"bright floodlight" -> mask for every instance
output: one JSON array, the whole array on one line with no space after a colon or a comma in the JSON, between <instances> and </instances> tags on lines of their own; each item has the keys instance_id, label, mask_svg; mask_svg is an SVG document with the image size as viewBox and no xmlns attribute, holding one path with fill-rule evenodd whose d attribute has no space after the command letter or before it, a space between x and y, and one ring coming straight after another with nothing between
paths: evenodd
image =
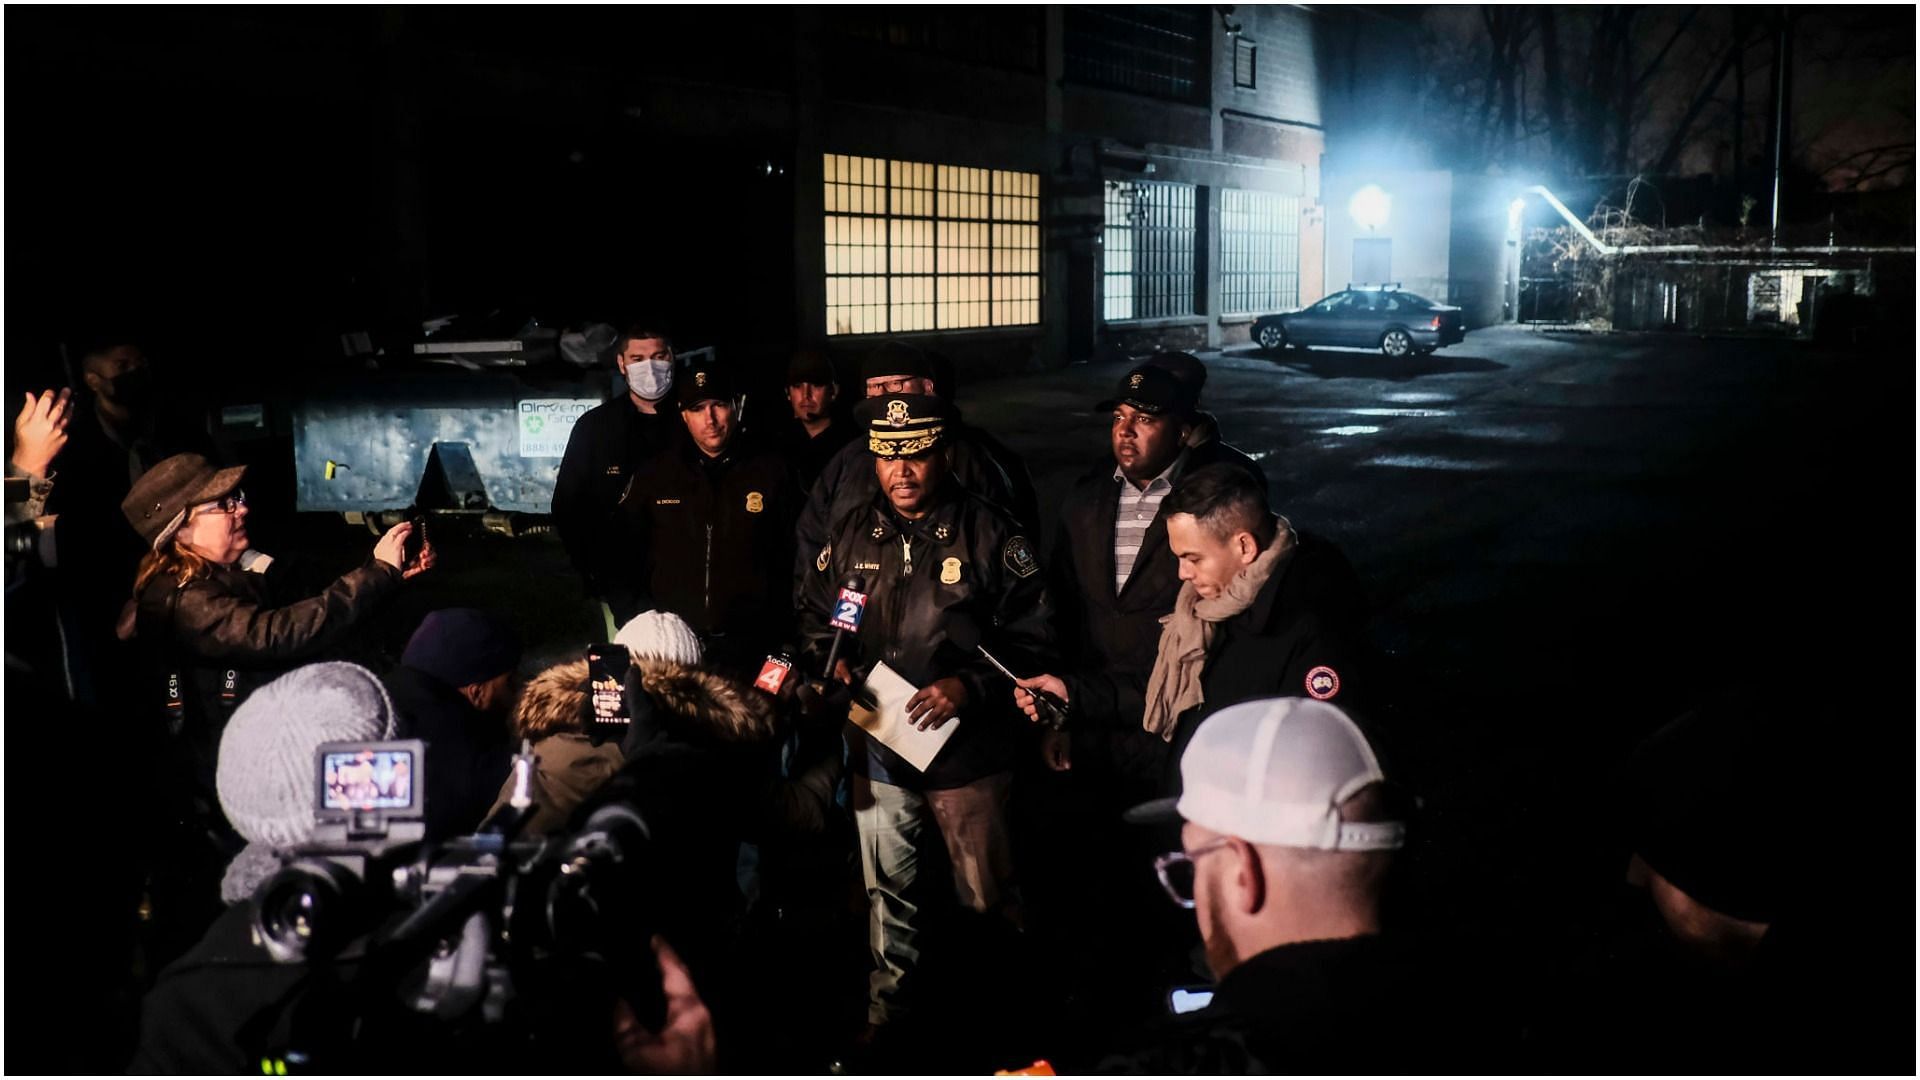
<instances>
[{"instance_id":1,"label":"bright floodlight","mask_svg":"<svg viewBox=\"0 0 1920 1080\"><path fill-rule=\"evenodd\" d=\"M1377 185L1369 184L1358 190L1353 196L1349 205L1350 213L1358 225L1369 230L1375 230L1385 226L1389 217L1390 197Z\"/></svg>"}]
</instances>

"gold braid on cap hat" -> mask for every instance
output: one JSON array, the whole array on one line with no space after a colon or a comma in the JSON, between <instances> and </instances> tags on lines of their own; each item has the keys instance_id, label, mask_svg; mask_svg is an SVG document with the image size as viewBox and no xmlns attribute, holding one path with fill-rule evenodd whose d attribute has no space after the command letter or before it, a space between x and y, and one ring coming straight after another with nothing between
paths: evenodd
<instances>
[{"instance_id":1,"label":"gold braid on cap hat","mask_svg":"<svg viewBox=\"0 0 1920 1080\"><path fill-rule=\"evenodd\" d=\"M938 425L909 431L869 431L869 451L876 456L889 458L914 456L930 450L939 442L943 427Z\"/></svg>"}]
</instances>

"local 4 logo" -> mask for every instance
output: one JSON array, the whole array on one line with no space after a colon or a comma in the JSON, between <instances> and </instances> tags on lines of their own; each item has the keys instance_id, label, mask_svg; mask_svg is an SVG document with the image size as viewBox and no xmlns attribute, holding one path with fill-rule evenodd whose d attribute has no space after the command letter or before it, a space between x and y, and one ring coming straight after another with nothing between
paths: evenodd
<instances>
[{"instance_id":1,"label":"local 4 logo","mask_svg":"<svg viewBox=\"0 0 1920 1080\"><path fill-rule=\"evenodd\" d=\"M756 687L770 694L778 695L792 669L792 662L782 657L768 656L755 682Z\"/></svg>"},{"instance_id":2,"label":"local 4 logo","mask_svg":"<svg viewBox=\"0 0 1920 1080\"><path fill-rule=\"evenodd\" d=\"M840 588L833 616L830 623L832 627L852 632L857 632L867 603L867 594L844 588Z\"/></svg>"}]
</instances>

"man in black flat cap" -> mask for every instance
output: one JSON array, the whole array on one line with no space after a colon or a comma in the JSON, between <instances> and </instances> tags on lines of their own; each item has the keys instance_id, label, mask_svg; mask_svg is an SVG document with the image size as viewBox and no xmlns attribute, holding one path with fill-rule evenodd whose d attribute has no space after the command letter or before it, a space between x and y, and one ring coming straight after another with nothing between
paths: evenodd
<instances>
[{"instance_id":1,"label":"man in black flat cap","mask_svg":"<svg viewBox=\"0 0 1920 1080\"><path fill-rule=\"evenodd\" d=\"M680 616L699 634L708 662L732 674L751 674L769 649L787 637L792 623L787 570L794 562L791 547L800 494L790 468L774 453L753 451L739 442L737 390L724 367L708 363L692 365L676 383L677 410L689 437L640 464L621 503L628 541L621 555L635 609L615 613L623 622L641 611L657 608Z\"/></svg>"},{"instance_id":2,"label":"man in black flat cap","mask_svg":"<svg viewBox=\"0 0 1920 1080\"><path fill-rule=\"evenodd\" d=\"M999 507L1032 535L1038 520L1036 498L1023 463L980 430L964 423L954 405L942 401L951 479L974 495ZM794 602L800 602L811 556L827 541L829 527L871 500L879 490L864 441L857 438L833 456L809 492L798 522ZM863 370L867 400L903 395L942 396L931 357L921 350L901 342L884 342L866 357Z\"/></svg>"},{"instance_id":3,"label":"man in black flat cap","mask_svg":"<svg viewBox=\"0 0 1920 1080\"><path fill-rule=\"evenodd\" d=\"M919 689L905 705L910 720L924 730L960 724L923 770L872 738L856 754L855 806L870 905L871 944L876 968L870 981L869 1020L876 1031L901 1019L915 1005L913 970L919 966L928 919L955 906L1020 920L1006 825L1012 765L1030 745L1030 728L1013 707L1004 680L977 651L983 645L1016 670L1041 670L1052 654L1051 612L1037 557L1021 530L1006 514L953 482L953 408L934 396L888 393L864 402L854 416L867 435L859 443L877 491L838 520L809 560L802 590L802 634L811 667L830 651L845 582L859 576L865 614L843 642L834 674L850 685L864 680L880 662ZM933 884L942 853L952 869L953 897L939 897Z\"/></svg>"}]
</instances>

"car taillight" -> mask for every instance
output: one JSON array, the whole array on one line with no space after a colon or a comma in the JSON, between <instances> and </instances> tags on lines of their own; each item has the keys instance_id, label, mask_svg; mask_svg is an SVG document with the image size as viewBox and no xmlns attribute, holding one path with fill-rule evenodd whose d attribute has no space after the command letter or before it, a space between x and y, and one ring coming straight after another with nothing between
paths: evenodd
<instances>
[{"instance_id":1,"label":"car taillight","mask_svg":"<svg viewBox=\"0 0 1920 1080\"><path fill-rule=\"evenodd\" d=\"M1431 320L1429 328L1435 330L1441 329L1443 317L1439 315L1435 315Z\"/></svg>"}]
</instances>

